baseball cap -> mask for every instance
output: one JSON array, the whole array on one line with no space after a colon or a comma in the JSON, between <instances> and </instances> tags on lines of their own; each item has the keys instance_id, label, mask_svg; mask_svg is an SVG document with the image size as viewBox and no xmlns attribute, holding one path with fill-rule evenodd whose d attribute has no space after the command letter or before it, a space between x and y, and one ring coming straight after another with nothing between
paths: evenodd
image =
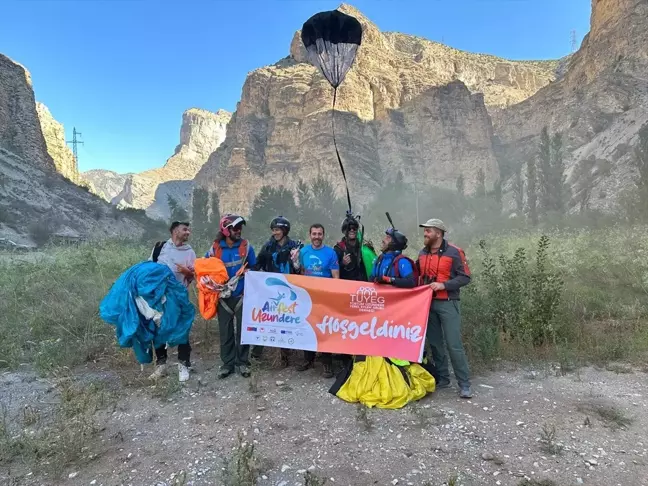
<instances>
[{"instance_id":1,"label":"baseball cap","mask_svg":"<svg viewBox=\"0 0 648 486\"><path fill-rule=\"evenodd\" d=\"M429 219L424 223L419 225L419 227L426 228L436 228L444 232L447 232L447 228L441 219Z\"/></svg>"}]
</instances>

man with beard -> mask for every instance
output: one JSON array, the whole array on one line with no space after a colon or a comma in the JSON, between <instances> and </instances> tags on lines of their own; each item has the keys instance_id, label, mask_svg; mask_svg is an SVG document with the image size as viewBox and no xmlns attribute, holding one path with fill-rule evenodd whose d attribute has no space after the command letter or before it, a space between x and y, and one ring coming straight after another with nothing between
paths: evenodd
<instances>
[{"instance_id":1,"label":"man with beard","mask_svg":"<svg viewBox=\"0 0 648 486\"><path fill-rule=\"evenodd\" d=\"M234 372L237 365L240 373L244 377L250 377L249 345L241 345L241 329L245 264L253 268L256 264L256 256L254 250L247 240L242 238L242 228L246 223L243 217L232 214L227 214L221 218L219 225L219 231L211 249L205 254L205 258L214 257L221 259L225 265L230 280L238 277L237 285L228 297L220 297L217 311L220 335L220 346L222 365L219 371L218 378L225 378Z\"/></svg>"},{"instance_id":2,"label":"man with beard","mask_svg":"<svg viewBox=\"0 0 648 486\"><path fill-rule=\"evenodd\" d=\"M334 247L340 266L340 278L344 280L367 281L367 277L364 265L362 259L361 247L360 242L357 237L358 236L359 224L357 220L351 217L348 217L343 221L341 230L344 236Z\"/></svg>"},{"instance_id":3,"label":"man with beard","mask_svg":"<svg viewBox=\"0 0 648 486\"><path fill-rule=\"evenodd\" d=\"M170 227L171 237L165 242L160 242L156 244L148 260L166 265L173 273L176 279L187 288L194 278L193 270L196 254L188 242L191 232L188 222L174 221ZM187 343L178 344L178 362L179 381L183 382L189 380L189 375L191 347L187 339ZM167 374L167 348L166 344L155 350L156 358L156 370L148 377L154 381Z\"/></svg>"},{"instance_id":4,"label":"man with beard","mask_svg":"<svg viewBox=\"0 0 648 486\"><path fill-rule=\"evenodd\" d=\"M287 274L299 273L294 268L292 264L292 254L299 251L299 243L289 238L289 234L291 227L290 221L282 216L278 216L271 221L270 226L272 233L269 241L264 245L259 253L256 264L252 270L259 271ZM252 358L260 361L264 347L262 346L253 346L251 353ZM288 365L288 349L280 349L281 362L284 367Z\"/></svg>"},{"instance_id":5,"label":"man with beard","mask_svg":"<svg viewBox=\"0 0 648 486\"><path fill-rule=\"evenodd\" d=\"M424 228L424 248L419 252L418 263L423 283L429 285L434 292L428 324L427 333L439 379L437 388L449 388L450 382L448 359L445 351L444 338L448 349L454 372L459 388L459 397L464 398L472 398L468 362L462 342L461 334L460 288L471 283L470 272L464 251L460 248L448 243L445 237L446 227L440 219L431 219L419 226Z\"/></svg>"},{"instance_id":6,"label":"man with beard","mask_svg":"<svg viewBox=\"0 0 648 486\"><path fill-rule=\"evenodd\" d=\"M309 233L311 244L304 247L299 252L295 252L293 258L294 268L304 275L308 276L328 278L340 278L339 264L336 253L332 248L323 244L325 233L324 227L320 224L314 224L309 228ZM326 353L321 353L321 357L324 369L323 374L324 378L333 378L332 361L332 354ZM304 362L296 368L299 371L304 371L312 367L315 359L316 353L312 351L304 351Z\"/></svg>"}]
</instances>

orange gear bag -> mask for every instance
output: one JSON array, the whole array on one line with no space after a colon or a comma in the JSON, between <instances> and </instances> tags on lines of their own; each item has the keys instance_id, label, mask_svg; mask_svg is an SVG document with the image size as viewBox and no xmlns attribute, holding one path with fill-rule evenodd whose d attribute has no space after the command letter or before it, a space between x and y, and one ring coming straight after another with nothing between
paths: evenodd
<instances>
[{"instance_id":1,"label":"orange gear bag","mask_svg":"<svg viewBox=\"0 0 648 486\"><path fill-rule=\"evenodd\" d=\"M204 319L212 319L216 314L218 306L218 301L220 292L215 291L202 283L202 277L209 277L214 283L222 285L228 281L229 277L223 261L218 258L212 257L208 258L197 258L194 264L194 268L198 293L199 311Z\"/></svg>"}]
</instances>

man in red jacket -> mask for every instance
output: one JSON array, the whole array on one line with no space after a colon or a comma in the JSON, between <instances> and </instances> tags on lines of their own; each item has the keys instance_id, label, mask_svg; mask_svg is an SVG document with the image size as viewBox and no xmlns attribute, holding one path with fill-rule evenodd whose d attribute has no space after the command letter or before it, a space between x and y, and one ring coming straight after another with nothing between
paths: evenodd
<instances>
[{"instance_id":1,"label":"man in red jacket","mask_svg":"<svg viewBox=\"0 0 648 486\"><path fill-rule=\"evenodd\" d=\"M418 262L422 283L430 286L434 292L427 330L427 339L431 346L433 357L439 378L436 388L446 388L450 386L450 378L444 340L447 345L455 376L458 382L460 398L472 398L470 379L470 371L461 336L460 288L470 283L471 277L464 251L460 248L447 242L445 235L447 228L440 219L431 219L419 226L424 228L424 247L419 253Z\"/></svg>"}]
</instances>

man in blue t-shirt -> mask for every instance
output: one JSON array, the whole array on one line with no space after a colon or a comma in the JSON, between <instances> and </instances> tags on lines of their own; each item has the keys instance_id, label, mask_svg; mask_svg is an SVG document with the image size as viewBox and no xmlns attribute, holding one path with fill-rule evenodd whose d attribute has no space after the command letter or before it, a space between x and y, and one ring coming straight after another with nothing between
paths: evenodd
<instances>
[{"instance_id":1,"label":"man in blue t-shirt","mask_svg":"<svg viewBox=\"0 0 648 486\"><path fill-rule=\"evenodd\" d=\"M311 244L303 247L293 260L294 265L302 274L306 276L330 278L339 278L339 264L337 255L334 249L323 244L325 233L324 227L320 224L313 224L310 228L309 233ZM332 362L332 355L328 353L320 353L324 368L323 377L328 378L333 377ZM316 353L312 351L304 351L304 362L296 368L299 371L304 371L312 367L315 359Z\"/></svg>"}]
</instances>

